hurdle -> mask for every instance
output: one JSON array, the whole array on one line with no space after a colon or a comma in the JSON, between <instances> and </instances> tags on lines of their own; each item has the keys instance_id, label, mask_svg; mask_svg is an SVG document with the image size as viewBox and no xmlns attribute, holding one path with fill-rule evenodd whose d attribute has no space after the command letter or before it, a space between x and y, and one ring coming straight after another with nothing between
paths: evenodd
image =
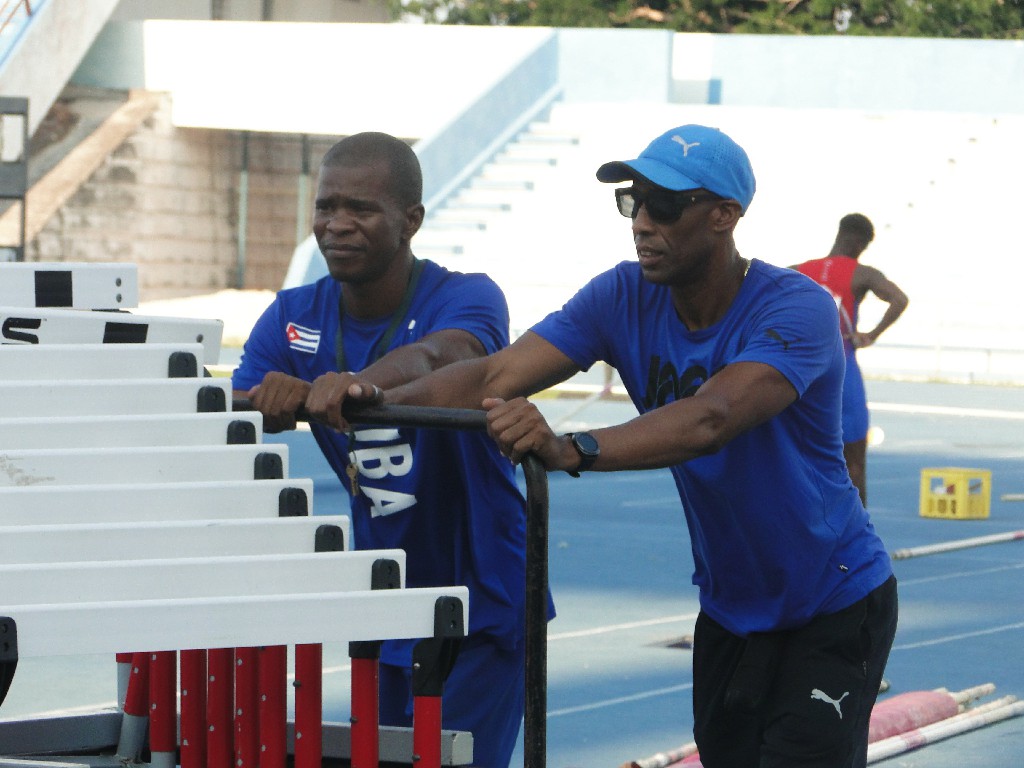
<instances>
[{"instance_id":1,"label":"hurdle","mask_svg":"<svg viewBox=\"0 0 1024 768\"><path fill-rule=\"evenodd\" d=\"M374 567L392 567L397 577L396 588L405 588L405 553L401 550L351 551L337 550L314 552L310 549L305 552L201 557L159 558L140 560L58 562L0 565L0 603L7 606L36 603L101 602L116 592L121 600L192 598L271 594L299 594L319 591L319 584L331 584L333 591L367 591L373 589ZM74 595L63 585L74 583Z\"/></svg>"},{"instance_id":2,"label":"hurdle","mask_svg":"<svg viewBox=\"0 0 1024 768\"><path fill-rule=\"evenodd\" d=\"M465 624L466 587L439 588L415 588L350 592L329 591L297 594L212 597L194 600L183 598L0 606L1 614L13 617L19 659L46 656L131 652L134 648L218 648L322 642L326 640L375 641L382 637L434 637L435 605L439 599L454 598L460 602L455 623ZM74 630L75 642L70 644L62 635Z\"/></svg>"},{"instance_id":3,"label":"hurdle","mask_svg":"<svg viewBox=\"0 0 1024 768\"><path fill-rule=\"evenodd\" d=\"M0 267L0 305L81 309L119 309L136 307L138 303L137 265L130 263L55 262L1 262Z\"/></svg>"},{"instance_id":4,"label":"hurdle","mask_svg":"<svg viewBox=\"0 0 1024 768\"><path fill-rule=\"evenodd\" d=\"M43 449L48 447L81 448L97 445L108 447L153 447L252 444L262 443L262 417L259 413L238 414L227 412L201 412L193 414L166 414L159 416L147 414L111 416L29 417L0 418L0 445L7 449Z\"/></svg>"},{"instance_id":5,"label":"hurdle","mask_svg":"<svg viewBox=\"0 0 1024 768\"><path fill-rule=\"evenodd\" d=\"M197 343L151 343L147 344L80 344L12 345L5 349L3 379L7 381L42 379L140 379L179 378L199 376L204 353L202 345Z\"/></svg>"},{"instance_id":6,"label":"hurdle","mask_svg":"<svg viewBox=\"0 0 1024 768\"><path fill-rule=\"evenodd\" d=\"M7 485L46 485L108 483L129 476L138 482L149 482L222 479L227 480L282 478L288 475L288 446L283 444L240 444L211 446L169 446L100 448L0 450L0 487Z\"/></svg>"},{"instance_id":7,"label":"hurdle","mask_svg":"<svg viewBox=\"0 0 1024 768\"><path fill-rule=\"evenodd\" d=\"M220 352L220 341L223 330L223 321L138 315L128 313L95 311L89 312L74 310L0 306L0 333L5 344L49 345L54 344L97 343L114 344L195 342L203 345L203 364L217 364Z\"/></svg>"},{"instance_id":8,"label":"hurdle","mask_svg":"<svg viewBox=\"0 0 1024 768\"><path fill-rule=\"evenodd\" d=\"M131 523L88 523L59 526L51 525L8 526L1 529L0 562L11 564L164 558L196 557L205 555L301 552L313 551L318 540L337 541L336 549L343 550L348 542L348 518L342 515L318 516L240 520L226 520Z\"/></svg>"},{"instance_id":9,"label":"hurdle","mask_svg":"<svg viewBox=\"0 0 1024 768\"><path fill-rule=\"evenodd\" d=\"M154 414L225 411L230 403L230 381L225 379L205 378L152 379L107 381L99 379L61 381L47 380L29 380L14 382L0 381L0 418L42 413L51 416Z\"/></svg>"},{"instance_id":10,"label":"hurdle","mask_svg":"<svg viewBox=\"0 0 1024 768\"><path fill-rule=\"evenodd\" d=\"M149 483L0 487L0 525L29 525L39 521L48 524L136 522L186 520L265 518L310 515L313 481L307 478L265 479L257 483L246 480L227 480Z\"/></svg>"},{"instance_id":11,"label":"hurdle","mask_svg":"<svg viewBox=\"0 0 1024 768\"><path fill-rule=\"evenodd\" d=\"M18 658L75 654L127 653L137 648L181 649L200 648L249 648L295 644L317 644L328 640L375 641L381 637L434 637L439 626L455 638L463 634L468 593L464 587L373 590L369 591L224 597L28 605L0 606L0 621L7 621L4 635L8 644L16 644ZM74 644L63 638L68 631L74 631Z\"/></svg>"}]
</instances>

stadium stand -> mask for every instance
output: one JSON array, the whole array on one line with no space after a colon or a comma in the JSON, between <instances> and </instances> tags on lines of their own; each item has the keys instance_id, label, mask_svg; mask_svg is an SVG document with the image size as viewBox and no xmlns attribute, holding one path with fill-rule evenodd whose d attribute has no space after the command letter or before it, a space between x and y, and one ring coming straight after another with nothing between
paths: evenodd
<instances>
[{"instance_id":1,"label":"stadium stand","mask_svg":"<svg viewBox=\"0 0 1024 768\"><path fill-rule=\"evenodd\" d=\"M615 214L609 188L595 182L594 170L609 158L635 156L654 127L700 122L726 129L749 151L758 179L758 195L736 233L743 254L784 266L826 252L839 217L854 210L867 213L879 232L866 258L912 292L913 309L893 328L880 348L864 350L865 368L926 372L941 364L948 371L1013 378L1024 374L1024 359L1018 344L1024 325L1014 306L1014 281L1001 281L977 264L1012 241L1013 195L1005 189L1008 168L1024 171L1024 159L1014 141L1024 127L1024 117L949 113L885 112L666 104L558 104L554 105L547 121L534 123L488 165L445 208L431 215L417 240L417 251L455 269L488 271L507 292L515 335L562 303L588 277L631 256L628 223ZM863 308L865 318L880 310L868 299ZM966 226L965 219L984 216L985 226Z\"/></svg>"}]
</instances>

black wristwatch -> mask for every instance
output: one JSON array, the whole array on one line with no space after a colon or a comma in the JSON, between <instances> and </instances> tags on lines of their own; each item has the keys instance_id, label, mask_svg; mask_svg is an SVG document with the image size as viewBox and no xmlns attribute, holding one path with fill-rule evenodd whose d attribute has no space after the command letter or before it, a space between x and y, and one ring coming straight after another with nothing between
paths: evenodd
<instances>
[{"instance_id":1,"label":"black wristwatch","mask_svg":"<svg viewBox=\"0 0 1024 768\"><path fill-rule=\"evenodd\" d=\"M580 432L576 433L568 433L567 435L581 459L579 466L573 471L567 471L572 477L579 477L581 472L589 470L600 455L600 448L597 441L592 434L585 432Z\"/></svg>"}]
</instances>

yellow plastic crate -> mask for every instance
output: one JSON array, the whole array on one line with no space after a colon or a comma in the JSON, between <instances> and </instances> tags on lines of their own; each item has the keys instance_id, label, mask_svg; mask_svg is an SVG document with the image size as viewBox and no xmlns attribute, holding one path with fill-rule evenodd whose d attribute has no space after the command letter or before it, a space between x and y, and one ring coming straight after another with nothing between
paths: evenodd
<instances>
[{"instance_id":1,"label":"yellow plastic crate","mask_svg":"<svg viewBox=\"0 0 1024 768\"><path fill-rule=\"evenodd\" d=\"M991 490L991 471L982 469L948 467L944 468L926 468L921 471L920 492L920 516L925 517L947 519L984 519L989 517Z\"/></svg>"}]
</instances>

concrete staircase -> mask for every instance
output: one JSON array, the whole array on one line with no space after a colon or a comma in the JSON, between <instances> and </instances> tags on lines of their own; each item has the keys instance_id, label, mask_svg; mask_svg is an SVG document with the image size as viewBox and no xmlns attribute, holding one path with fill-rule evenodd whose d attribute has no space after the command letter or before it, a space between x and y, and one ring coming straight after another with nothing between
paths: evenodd
<instances>
[{"instance_id":1,"label":"concrete staircase","mask_svg":"<svg viewBox=\"0 0 1024 768\"><path fill-rule=\"evenodd\" d=\"M415 253L456 270L466 272L486 272L502 286L509 300L513 336L519 335L534 322L565 300L568 286L573 285L544 247L537 248L536 234L560 211L550 202L557 196L579 153L581 140L577 131L564 129L548 122L534 122L482 168L478 174L441 209L430 213L414 244Z\"/></svg>"},{"instance_id":2,"label":"concrete staircase","mask_svg":"<svg viewBox=\"0 0 1024 768\"><path fill-rule=\"evenodd\" d=\"M30 187L26 196L26 242L31 242L49 221L121 144L137 130L139 126L155 112L159 105L158 95L144 91L133 91L122 102L107 94L86 101L85 109L80 103L76 110L83 116L67 135L39 152L30 163ZM11 242L17 232L19 211L12 206L0 216L0 242Z\"/></svg>"}]
</instances>

